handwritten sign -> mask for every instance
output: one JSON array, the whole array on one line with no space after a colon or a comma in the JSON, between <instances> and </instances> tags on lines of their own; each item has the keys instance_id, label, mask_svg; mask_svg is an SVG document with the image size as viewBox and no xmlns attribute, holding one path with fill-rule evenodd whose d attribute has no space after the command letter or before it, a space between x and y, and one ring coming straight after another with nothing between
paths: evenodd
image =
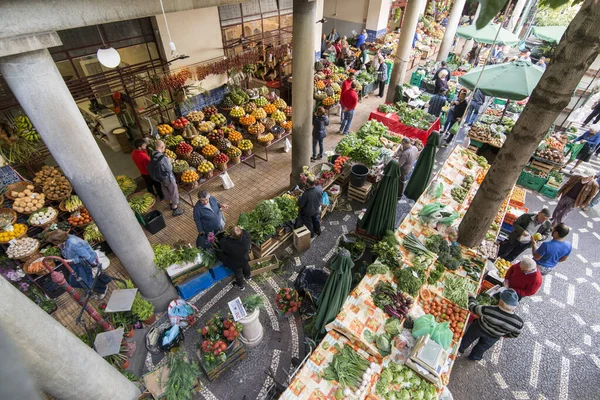
<instances>
[{"instance_id":1,"label":"handwritten sign","mask_svg":"<svg viewBox=\"0 0 600 400\"><path fill-rule=\"evenodd\" d=\"M228 305L235 322L239 321L239 320L244 318L248 315L239 297L237 297L237 298L229 302Z\"/></svg>"}]
</instances>

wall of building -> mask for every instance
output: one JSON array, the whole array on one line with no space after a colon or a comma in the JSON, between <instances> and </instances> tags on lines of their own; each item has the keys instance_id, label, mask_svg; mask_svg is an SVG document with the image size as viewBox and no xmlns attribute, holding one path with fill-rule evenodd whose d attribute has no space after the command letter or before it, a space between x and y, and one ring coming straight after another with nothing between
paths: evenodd
<instances>
[{"instance_id":1,"label":"wall of building","mask_svg":"<svg viewBox=\"0 0 600 400\"><path fill-rule=\"evenodd\" d=\"M567 127L570 121L566 119L568 118L572 121L579 113L579 118L576 118L577 121L582 121L589 113L593 104L591 98L600 88L600 60L600 56L598 56L581 80L576 91L572 97L570 103L561 113L555 122L555 126L562 126ZM570 117L568 116L572 109L573 111ZM579 112L577 111L583 109Z\"/></svg>"},{"instance_id":2,"label":"wall of building","mask_svg":"<svg viewBox=\"0 0 600 400\"><path fill-rule=\"evenodd\" d=\"M174 69L224 56L221 30L219 16L217 7L206 8L166 14L172 41L175 43L178 53L188 55L187 59L175 61L171 65L171 69ZM155 19L156 27L158 31L157 40L166 59L171 59L169 43L169 37L163 15L156 15ZM202 83L203 88L209 90L225 84L227 80L226 74L208 76Z\"/></svg>"},{"instance_id":3,"label":"wall of building","mask_svg":"<svg viewBox=\"0 0 600 400\"><path fill-rule=\"evenodd\" d=\"M369 4L369 0L324 0L323 9L323 15L327 20L323 27L324 32L329 33L335 27L341 36L345 35L351 38L353 30L359 33L366 26Z\"/></svg>"}]
</instances>

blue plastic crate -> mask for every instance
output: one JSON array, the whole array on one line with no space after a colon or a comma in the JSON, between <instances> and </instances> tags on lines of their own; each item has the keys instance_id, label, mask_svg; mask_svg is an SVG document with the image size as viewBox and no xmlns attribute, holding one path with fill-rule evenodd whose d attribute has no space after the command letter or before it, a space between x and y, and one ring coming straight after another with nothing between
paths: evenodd
<instances>
[{"instance_id":1,"label":"blue plastic crate","mask_svg":"<svg viewBox=\"0 0 600 400\"><path fill-rule=\"evenodd\" d=\"M199 293L209 288L214 285L215 281L213 278L211 273L207 271L199 275L195 276L189 280L176 286L177 291L182 299L187 300L193 297Z\"/></svg>"},{"instance_id":2,"label":"blue plastic crate","mask_svg":"<svg viewBox=\"0 0 600 400\"><path fill-rule=\"evenodd\" d=\"M511 233L512 232L514 228L512 224L509 224L505 222L503 222L501 226L501 230L505 231L509 233Z\"/></svg>"},{"instance_id":3,"label":"blue plastic crate","mask_svg":"<svg viewBox=\"0 0 600 400\"><path fill-rule=\"evenodd\" d=\"M229 268L225 266L221 263L219 263L209 270L215 282L218 282L224 279L229 276L233 275L233 271Z\"/></svg>"}]
</instances>

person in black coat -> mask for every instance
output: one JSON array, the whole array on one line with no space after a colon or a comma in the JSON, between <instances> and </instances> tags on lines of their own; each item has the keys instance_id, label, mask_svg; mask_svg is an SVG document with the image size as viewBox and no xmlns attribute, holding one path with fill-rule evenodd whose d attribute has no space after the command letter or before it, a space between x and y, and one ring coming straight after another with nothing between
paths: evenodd
<instances>
[{"instance_id":1,"label":"person in black coat","mask_svg":"<svg viewBox=\"0 0 600 400\"><path fill-rule=\"evenodd\" d=\"M448 74L447 70L441 70L438 75L437 80L436 78L435 83L434 94L438 94L442 92L443 91L448 91L448 82L447 78Z\"/></svg>"},{"instance_id":2,"label":"person in black coat","mask_svg":"<svg viewBox=\"0 0 600 400\"><path fill-rule=\"evenodd\" d=\"M245 280L251 280L251 271L249 263L250 258L249 254L251 247L251 241L249 233L238 226L232 226L229 230L229 235L221 239L219 243L221 252L221 259L226 267L230 268L234 272L235 278L233 286L240 290L245 290Z\"/></svg>"},{"instance_id":3,"label":"person in black coat","mask_svg":"<svg viewBox=\"0 0 600 400\"><path fill-rule=\"evenodd\" d=\"M322 159L324 148L324 139L327 135L326 128L329 124L329 118L327 117L325 109L323 107L319 107L313 117L313 129L312 133L313 139L313 151L311 159L311 162L318 159ZM320 151L318 155L316 154L317 144L319 145L319 149Z\"/></svg>"},{"instance_id":4,"label":"person in black coat","mask_svg":"<svg viewBox=\"0 0 600 400\"><path fill-rule=\"evenodd\" d=\"M323 190L321 186L316 186L314 178L308 178L306 182L307 188L298 201L299 211L303 224L311 231L311 237L321 234L320 221L320 210L322 199Z\"/></svg>"}]
</instances>

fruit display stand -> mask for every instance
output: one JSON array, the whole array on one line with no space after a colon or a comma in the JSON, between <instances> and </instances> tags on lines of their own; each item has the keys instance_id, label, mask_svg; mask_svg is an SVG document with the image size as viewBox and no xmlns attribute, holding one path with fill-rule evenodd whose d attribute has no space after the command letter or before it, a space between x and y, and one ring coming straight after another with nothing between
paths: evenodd
<instances>
[{"instance_id":1,"label":"fruit display stand","mask_svg":"<svg viewBox=\"0 0 600 400\"><path fill-rule=\"evenodd\" d=\"M264 161L268 161L269 160L268 156L268 152L270 148L271 148L275 145L283 141L287 138L291 136L293 134L290 132L288 133L284 133L279 139L275 139L270 142L270 144L266 145L266 146L259 143L258 144L264 149L265 155L264 157L260 155L254 153L255 157L259 158Z\"/></svg>"}]
</instances>

